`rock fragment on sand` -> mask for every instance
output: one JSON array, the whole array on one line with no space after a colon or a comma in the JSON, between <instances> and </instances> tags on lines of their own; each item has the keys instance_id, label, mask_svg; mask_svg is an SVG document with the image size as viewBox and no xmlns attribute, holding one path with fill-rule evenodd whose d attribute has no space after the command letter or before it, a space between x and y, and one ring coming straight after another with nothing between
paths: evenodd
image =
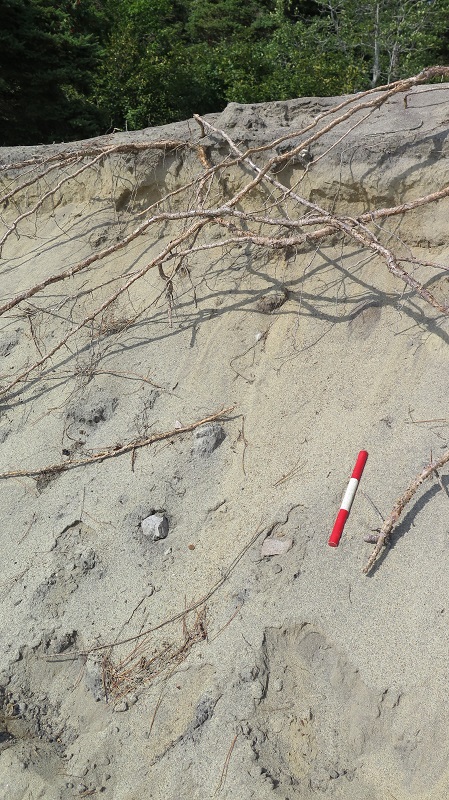
<instances>
[{"instance_id":1,"label":"rock fragment on sand","mask_svg":"<svg viewBox=\"0 0 449 800\"><path fill-rule=\"evenodd\" d=\"M281 307L285 303L288 298L288 293L286 289L282 289L278 290L272 290L261 296L256 303L256 308L260 313L269 314L273 313L277 309Z\"/></svg>"},{"instance_id":2,"label":"rock fragment on sand","mask_svg":"<svg viewBox=\"0 0 449 800\"><path fill-rule=\"evenodd\" d=\"M155 542L166 538L169 531L169 525L167 517L165 515L153 514L142 520L141 525L142 533L147 537L151 539Z\"/></svg>"},{"instance_id":3,"label":"rock fragment on sand","mask_svg":"<svg viewBox=\"0 0 449 800\"><path fill-rule=\"evenodd\" d=\"M194 432L194 452L203 457L208 457L221 444L225 437L225 433L222 427L217 423L210 423L199 426Z\"/></svg>"},{"instance_id":4,"label":"rock fragment on sand","mask_svg":"<svg viewBox=\"0 0 449 800\"><path fill-rule=\"evenodd\" d=\"M293 539L289 537L276 538L274 537L267 537L262 544L261 550L261 554L263 557L268 556L275 556L285 554L290 550L293 544Z\"/></svg>"}]
</instances>

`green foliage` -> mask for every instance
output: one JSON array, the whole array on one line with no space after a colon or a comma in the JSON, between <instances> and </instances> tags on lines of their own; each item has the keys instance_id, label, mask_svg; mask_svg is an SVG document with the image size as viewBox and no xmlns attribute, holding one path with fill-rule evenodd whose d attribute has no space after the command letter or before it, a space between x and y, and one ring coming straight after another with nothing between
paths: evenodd
<instances>
[{"instance_id":1,"label":"green foliage","mask_svg":"<svg viewBox=\"0 0 449 800\"><path fill-rule=\"evenodd\" d=\"M438 59L449 27L449 0L320 0L247 0L246 4L237 0L123 0L118 5L115 27L108 46L97 87L97 100L110 110L111 127L127 128L159 124L222 108L229 102L258 102L304 95L338 94L362 90L382 80L386 81L409 75Z\"/></svg>"},{"instance_id":2,"label":"green foliage","mask_svg":"<svg viewBox=\"0 0 449 800\"><path fill-rule=\"evenodd\" d=\"M187 26L187 32L192 42L204 42L218 44L222 42L231 40L246 41L257 40L260 36L264 37L275 25L275 18L269 13L273 11L273 3L269 0L262 2L255 0L248 0L244 3L239 0L194 0L190 4Z\"/></svg>"},{"instance_id":3,"label":"green foliage","mask_svg":"<svg viewBox=\"0 0 449 800\"><path fill-rule=\"evenodd\" d=\"M119 5L113 31L98 74L96 89L96 99L100 105L110 110L110 126L129 129L161 124L190 116L197 102L201 107L212 110L216 99L213 76L208 71L207 46L189 43L185 27L187 17L186 6L172 0L133 0Z\"/></svg>"},{"instance_id":4,"label":"green foliage","mask_svg":"<svg viewBox=\"0 0 449 800\"><path fill-rule=\"evenodd\" d=\"M28 144L96 134L101 123L101 114L89 97L92 81L92 76L100 57L98 38L93 31L104 25L101 6L94 2L51 2L47 0L0 0L0 144Z\"/></svg>"},{"instance_id":5,"label":"green foliage","mask_svg":"<svg viewBox=\"0 0 449 800\"><path fill-rule=\"evenodd\" d=\"M317 0L318 5L332 24L332 46L345 54L347 59L354 62L362 60L365 65L364 76L360 89L409 76L438 60L442 52L442 42L449 29L449 0L374 0Z\"/></svg>"},{"instance_id":6,"label":"green foliage","mask_svg":"<svg viewBox=\"0 0 449 800\"><path fill-rule=\"evenodd\" d=\"M449 52L449 0L260 0L107 0L0 0L0 115L2 144L73 139L117 129L134 129L188 118L194 113L220 111L229 101L248 103L310 95L334 95L356 91L412 74L432 63L443 63Z\"/></svg>"}]
</instances>

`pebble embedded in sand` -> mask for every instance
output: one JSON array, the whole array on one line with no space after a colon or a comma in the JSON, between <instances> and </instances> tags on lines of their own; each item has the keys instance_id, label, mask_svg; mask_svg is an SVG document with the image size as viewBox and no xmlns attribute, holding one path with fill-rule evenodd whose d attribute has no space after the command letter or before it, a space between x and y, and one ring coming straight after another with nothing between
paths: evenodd
<instances>
[{"instance_id":1,"label":"pebble embedded in sand","mask_svg":"<svg viewBox=\"0 0 449 800\"><path fill-rule=\"evenodd\" d=\"M276 538L272 537L267 537L262 544L261 551L262 557L280 555L287 553L293 545L293 539L289 537Z\"/></svg>"},{"instance_id":2,"label":"pebble embedded in sand","mask_svg":"<svg viewBox=\"0 0 449 800\"><path fill-rule=\"evenodd\" d=\"M261 313L270 314L284 304L288 298L288 293L286 289L279 290L270 291L260 297L256 303L256 309Z\"/></svg>"},{"instance_id":3,"label":"pebble embedded in sand","mask_svg":"<svg viewBox=\"0 0 449 800\"><path fill-rule=\"evenodd\" d=\"M222 426L217 423L210 423L199 426L194 432L194 452L200 456L207 457L221 444L225 437L225 433Z\"/></svg>"},{"instance_id":4,"label":"pebble embedded in sand","mask_svg":"<svg viewBox=\"0 0 449 800\"><path fill-rule=\"evenodd\" d=\"M153 514L142 520L141 525L142 532L146 537L150 538L155 542L166 538L169 531L169 525L167 517L165 515Z\"/></svg>"}]
</instances>

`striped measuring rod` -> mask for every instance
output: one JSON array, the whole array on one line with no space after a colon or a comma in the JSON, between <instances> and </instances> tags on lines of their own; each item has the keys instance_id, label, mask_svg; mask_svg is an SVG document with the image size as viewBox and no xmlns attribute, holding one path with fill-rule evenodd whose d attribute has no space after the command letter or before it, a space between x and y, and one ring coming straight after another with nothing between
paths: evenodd
<instances>
[{"instance_id":1,"label":"striped measuring rod","mask_svg":"<svg viewBox=\"0 0 449 800\"><path fill-rule=\"evenodd\" d=\"M334 547L338 546L342 535L345 524L348 518L355 495L368 457L368 452L362 449L359 454L340 507L331 535L328 541L329 546Z\"/></svg>"}]
</instances>

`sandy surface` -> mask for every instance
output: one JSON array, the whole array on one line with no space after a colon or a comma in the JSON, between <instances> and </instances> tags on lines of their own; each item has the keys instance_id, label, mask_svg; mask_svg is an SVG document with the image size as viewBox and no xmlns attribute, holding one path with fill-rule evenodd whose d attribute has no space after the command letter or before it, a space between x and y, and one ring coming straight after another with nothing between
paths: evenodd
<instances>
[{"instance_id":1,"label":"sandy surface","mask_svg":"<svg viewBox=\"0 0 449 800\"><path fill-rule=\"evenodd\" d=\"M0 796L12 800L61 799L93 795L116 800L255 799L442 800L449 792L448 632L449 499L437 481L428 481L406 510L389 547L369 577L361 571L372 549L363 536L377 529L413 476L448 447L448 321L389 273L379 257L336 236L316 249L270 250L242 245L197 253L176 276L171 314L158 270L150 271L110 308L70 338L64 348L0 399L1 472L32 471L172 430L166 439L118 456L58 473L1 479ZM449 183L449 88L422 87L403 99L394 99L340 142L336 130L311 149L315 164L288 166L278 179L319 203L350 214L410 200ZM194 151L118 155L67 183L8 237L1 254L1 301L120 239L142 221L137 212L198 174L201 166ZM70 279L47 288L0 317L1 383L3 387L53 346L180 231L180 223L170 222ZM207 118L241 142L263 144L304 124L335 101L306 99L260 106L232 106ZM448 199L382 223L385 240L420 257L449 264ZM368 464L339 549L326 546L358 450L369 450ZM3 205L3 231L66 173L60 168ZM193 122L107 138L107 144L165 138L198 140L199 128ZM441 269L416 267L416 273L443 303L449 301L449 282ZM155 512L169 521L168 536L155 540L144 533L142 521ZM52 147L1 151L3 164L59 152ZM267 535L294 541L286 554L263 557L260 550ZM228 168L225 191L235 191L245 179L240 168ZM232 406L215 422L183 433L178 430ZM212 160L224 157L224 144L205 139ZM177 619L144 636L111 648L91 650L150 631L173 617ZM19 179L12 169L2 174L4 192Z\"/></svg>"}]
</instances>

